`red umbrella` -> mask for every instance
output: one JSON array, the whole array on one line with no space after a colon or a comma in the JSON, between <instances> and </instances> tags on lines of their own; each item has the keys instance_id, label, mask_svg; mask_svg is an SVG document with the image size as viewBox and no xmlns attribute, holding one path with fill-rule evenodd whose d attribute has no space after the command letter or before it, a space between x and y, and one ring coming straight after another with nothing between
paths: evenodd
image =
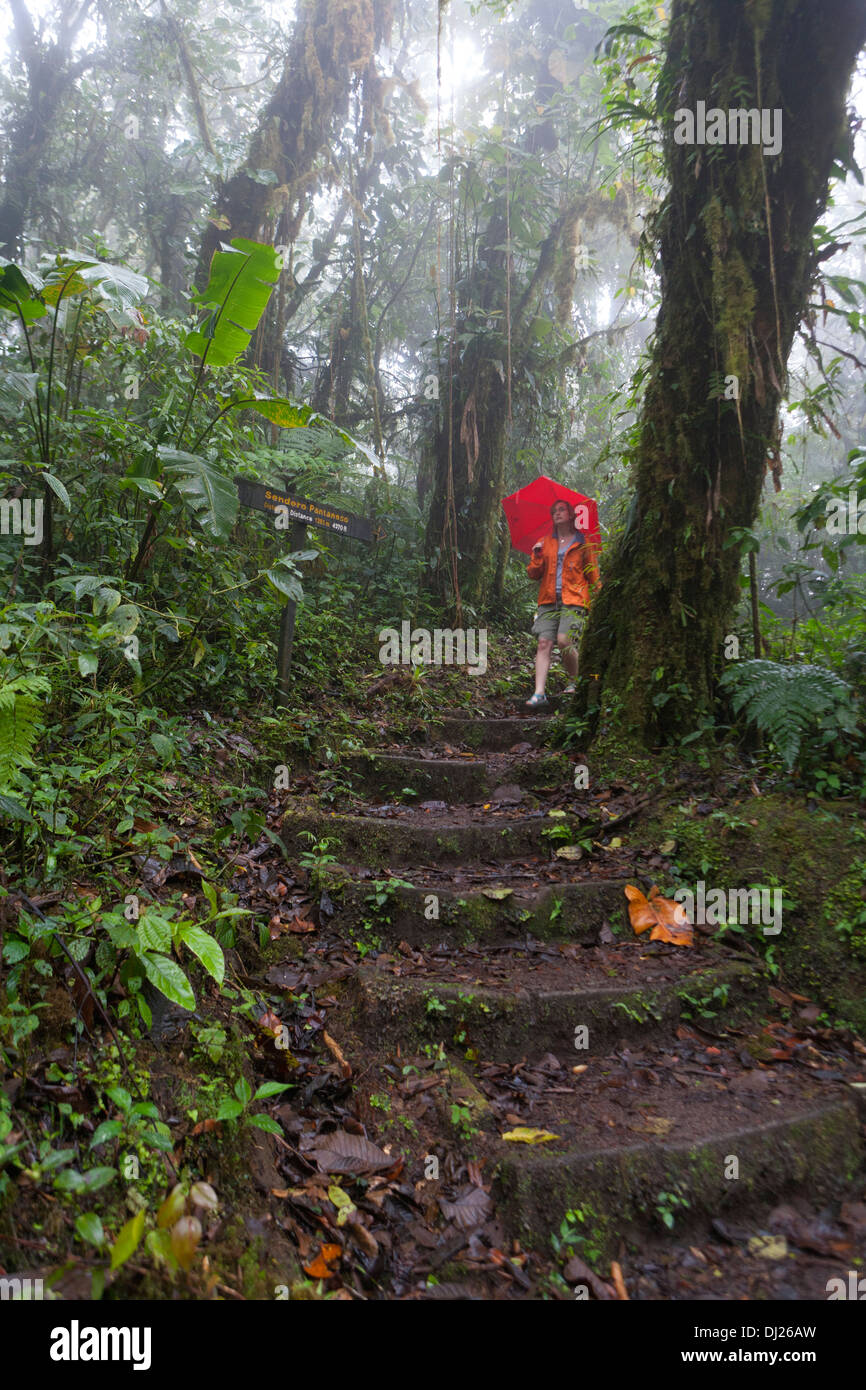
<instances>
[{"instance_id":1,"label":"red umbrella","mask_svg":"<svg viewBox=\"0 0 866 1390\"><path fill-rule=\"evenodd\" d=\"M564 500L579 509L577 513L578 527L598 550L601 546L597 503L592 499L560 484L545 475L540 475L529 484L504 499L502 503L508 523L513 547L529 554L534 544L552 532L553 525L550 510L555 501Z\"/></svg>"}]
</instances>

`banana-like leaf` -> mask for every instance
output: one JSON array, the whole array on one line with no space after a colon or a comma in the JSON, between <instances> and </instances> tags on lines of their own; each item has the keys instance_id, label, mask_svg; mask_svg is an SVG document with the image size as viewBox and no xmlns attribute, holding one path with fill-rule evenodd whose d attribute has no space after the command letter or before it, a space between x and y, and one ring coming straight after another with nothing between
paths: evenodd
<instances>
[{"instance_id":1,"label":"banana-like leaf","mask_svg":"<svg viewBox=\"0 0 866 1390\"><path fill-rule=\"evenodd\" d=\"M39 277L28 271L26 275L18 266L7 260L0 259L0 309L19 315L19 311L25 322L31 322L41 317L47 312L44 304L38 296L42 287Z\"/></svg>"},{"instance_id":2,"label":"banana-like leaf","mask_svg":"<svg viewBox=\"0 0 866 1390\"><path fill-rule=\"evenodd\" d=\"M0 408L13 415L17 415L26 403L36 400L36 389L38 381L38 373L28 372L7 371L0 378Z\"/></svg>"},{"instance_id":3,"label":"banana-like leaf","mask_svg":"<svg viewBox=\"0 0 866 1390\"><path fill-rule=\"evenodd\" d=\"M242 398L232 403L232 408L247 408L255 411L273 423L285 428L304 428L306 441L315 443L315 435L321 434L324 454L335 458L332 447L328 447L325 443L327 432L337 438L349 448L359 450L375 467L379 467L381 462L371 448L308 406L296 404L286 398L269 396L256 392L251 396Z\"/></svg>"},{"instance_id":4,"label":"banana-like leaf","mask_svg":"<svg viewBox=\"0 0 866 1390\"><path fill-rule=\"evenodd\" d=\"M173 482L205 531L217 539L227 536L237 517L238 507L237 492L232 479L219 472L207 461L196 455L164 446L159 446L158 452Z\"/></svg>"},{"instance_id":5,"label":"banana-like leaf","mask_svg":"<svg viewBox=\"0 0 866 1390\"><path fill-rule=\"evenodd\" d=\"M125 267L103 262L96 262L79 268L79 274L87 285L98 288L100 299L109 301L113 307L125 310L137 304L147 293L148 283L145 277Z\"/></svg>"},{"instance_id":6,"label":"banana-like leaf","mask_svg":"<svg viewBox=\"0 0 866 1390\"><path fill-rule=\"evenodd\" d=\"M212 311L198 329L188 334L184 341L186 347L212 366L230 365L245 350L259 322L280 274L280 257L275 247L236 237L228 247L224 243L212 258L208 283L203 291L193 296L195 303Z\"/></svg>"}]
</instances>

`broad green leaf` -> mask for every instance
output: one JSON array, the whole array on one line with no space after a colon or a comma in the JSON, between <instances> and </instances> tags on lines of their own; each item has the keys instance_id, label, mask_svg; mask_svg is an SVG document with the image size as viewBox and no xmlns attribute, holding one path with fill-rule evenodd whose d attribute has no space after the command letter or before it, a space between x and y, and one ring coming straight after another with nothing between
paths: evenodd
<instances>
[{"instance_id":1,"label":"broad green leaf","mask_svg":"<svg viewBox=\"0 0 866 1390\"><path fill-rule=\"evenodd\" d=\"M283 567L277 566L263 572L265 577L277 591L291 601L299 601L303 596L303 588L300 579Z\"/></svg>"},{"instance_id":2,"label":"broad green leaf","mask_svg":"<svg viewBox=\"0 0 866 1390\"><path fill-rule=\"evenodd\" d=\"M117 1176L117 1168L106 1166L99 1166L90 1169L82 1175L81 1189L89 1192L96 1191L112 1182Z\"/></svg>"},{"instance_id":3,"label":"broad green leaf","mask_svg":"<svg viewBox=\"0 0 866 1390\"><path fill-rule=\"evenodd\" d=\"M9 261L0 260L0 309L22 316L25 322L29 323L45 315L47 311L45 305L38 296L42 287L39 277L29 271L25 273L16 265Z\"/></svg>"},{"instance_id":4,"label":"broad green leaf","mask_svg":"<svg viewBox=\"0 0 866 1390\"><path fill-rule=\"evenodd\" d=\"M227 1097L220 1102L216 1117L217 1120L230 1120L235 1119L243 1113L244 1106L242 1102L238 1100Z\"/></svg>"},{"instance_id":5,"label":"broad green leaf","mask_svg":"<svg viewBox=\"0 0 866 1390\"><path fill-rule=\"evenodd\" d=\"M98 654L93 652L83 652L78 654L78 667L80 674L84 677L94 674L98 668Z\"/></svg>"},{"instance_id":6,"label":"broad green leaf","mask_svg":"<svg viewBox=\"0 0 866 1390\"><path fill-rule=\"evenodd\" d=\"M207 971L220 986L223 982L225 971L225 961L222 949L214 938L197 925L189 923L183 926L179 932L180 938L199 960Z\"/></svg>"},{"instance_id":7,"label":"broad green leaf","mask_svg":"<svg viewBox=\"0 0 866 1390\"><path fill-rule=\"evenodd\" d=\"M63 483L52 474L43 470L39 476L51 489L63 504L67 510L71 510L71 501L67 490Z\"/></svg>"},{"instance_id":8,"label":"broad green leaf","mask_svg":"<svg viewBox=\"0 0 866 1390\"><path fill-rule=\"evenodd\" d=\"M254 1095L252 1100L263 1100L280 1094L290 1088L287 1084L274 1082L267 1082L259 1086Z\"/></svg>"},{"instance_id":9,"label":"broad green leaf","mask_svg":"<svg viewBox=\"0 0 866 1390\"><path fill-rule=\"evenodd\" d=\"M97 1147L111 1139L119 1136L123 1131L123 1125L118 1121L104 1121L99 1125L94 1133L90 1143L90 1149Z\"/></svg>"},{"instance_id":10,"label":"broad green leaf","mask_svg":"<svg viewBox=\"0 0 866 1390\"><path fill-rule=\"evenodd\" d=\"M105 1239L104 1229L100 1218L96 1213L88 1212L78 1216L75 1221L75 1227L80 1237L97 1248L101 1247Z\"/></svg>"},{"instance_id":11,"label":"broad green leaf","mask_svg":"<svg viewBox=\"0 0 866 1390\"><path fill-rule=\"evenodd\" d=\"M178 965L167 956L155 953L141 953L140 958L149 982L172 1002L190 1011L195 1009L195 997L187 978Z\"/></svg>"},{"instance_id":12,"label":"broad green leaf","mask_svg":"<svg viewBox=\"0 0 866 1390\"><path fill-rule=\"evenodd\" d=\"M312 422L328 423L309 406L294 403L284 397L273 397L258 393L253 396L242 398L232 403L232 408L247 408L253 410L271 422L283 428L295 428L308 426Z\"/></svg>"},{"instance_id":13,"label":"broad green leaf","mask_svg":"<svg viewBox=\"0 0 866 1390\"><path fill-rule=\"evenodd\" d=\"M99 293L95 297L98 306L100 300L105 300L119 308L128 309L138 303L148 292L148 283L146 278L126 267L104 262L96 262L89 265L82 265L77 273L88 286L97 288Z\"/></svg>"},{"instance_id":14,"label":"broad green leaf","mask_svg":"<svg viewBox=\"0 0 866 1390\"><path fill-rule=\"evenodd\" d=\"M14 798L6 795L0 795L0 817L4 817L31 825L35 823L32 817L23 805Z\"/></svg>"},{"instance_id":15,"label":"broad green leaf","mask_svg":"<svg viewBox=\"0 0 866 1390\"><path fill-rule=\"evenodd\" d=\"M150 735L150 742L160 758L166 761L174 757L176 749L173 740L162 734L154 733Z\"/></svg>"},{"instance_id":16,"label":"broad green leaf","mask_svg":"<svg viewBox=\"0 0 866 1390\"><path fill-rule=\"evenodd\" d=\"M252 1089L247 1079L242 1077L234 1084L234 1092L238 1099L246 1106L252 1098Z\"/></svg>"},{"instance_id":17,"label":"broad green leaf","mask_svg":"<svg viewBox=\"0 0 866 1390\"><path fill-rule=\"evenodd\" d=\"M173 483L205 531L214 537L225 538L237 519L238 505L237 490L232 480L221 473L201 457L184 451L160 446L158 452Z\"/></svg>"},{"instance_id":18,"label":"broad green leaf","mask_svg":"<svg viewBox=\"0 0 866 1390\"><path fill-rule=\"evenodd\" d=\"M282 1129L276 1121L265 1115L257 1114L250 1117L249 1122L251 1125L264 1131L282 1137L283 1133Z\"/></svg>"},{"instance_id":19,"label":"broad green leaf","mask_svg":"<svg viewBox=\"0 0 866 1390\"><path fill-rule=\"evenodd\" d=\"M228 247L224 244L212 257L208 283L202 292L193 294L194 302L211 312L198 329L188 334L184 341L186 347L213 367L231 364L246 349L266 307L280 274L279 256L274 247L236 237Z\"/></svg>"},{"instance_id":20,"label":"broad green leaf","mask_svg":"<svg viewBox=\"0 0 866 1390\"><path fill-rule=\"evenodd\" d=\"M171 950L172 940L171 924L157 914L147 913L139 920L137 932L141 950L167 953Z\"/></svg>"},{"instance_id":21,"label":"broad green leaf","mask_svg":"<svg viewBox=\"0 0 866 1390\"><path fill-rule=\"evenodd\" d=\"M27 403L36 400L36 388L38 381L38 372L28 373L10 371L5 371L0 378L0 408L11 414L16 414Z\"/></svg>"},{"instance_id":22,"label":"broad green leaf","mask_svg":"<svg viewBox=\"0 0 866 1390\"><path fill-rule=\"evenodd\" d=\"M121 1229L111 1249L111 1270L119 1268L136 1250L143 1234L146 1213L142 1210L129 1220Z\"/></svg>"}]
</instances>

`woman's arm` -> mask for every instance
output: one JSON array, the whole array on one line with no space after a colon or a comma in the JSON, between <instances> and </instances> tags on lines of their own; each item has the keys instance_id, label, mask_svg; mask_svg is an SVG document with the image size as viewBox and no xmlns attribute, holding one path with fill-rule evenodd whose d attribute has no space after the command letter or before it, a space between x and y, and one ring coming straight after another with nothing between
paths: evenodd
<instances>
[{"instance_id":1,"label":"woman's arm","mask_svg":"<svg viewBox=\"0 0 866 1390\"><path fill-rule=\"evenodd\" d=\"M542 542L538 541L533 548L531 555L530 562L527 568L528 577L533 580L537 580L542 578L545 570L545 560Z\"/></svg>"}]
</instances>

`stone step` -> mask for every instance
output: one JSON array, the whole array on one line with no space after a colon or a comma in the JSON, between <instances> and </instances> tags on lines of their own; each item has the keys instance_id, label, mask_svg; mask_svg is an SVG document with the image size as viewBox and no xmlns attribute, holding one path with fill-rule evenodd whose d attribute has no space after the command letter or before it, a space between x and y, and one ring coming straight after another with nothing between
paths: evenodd
<instances>
[{"instance_id":1,"label":"stone step","mask_svg":"<svg viewBox=\"0 0 866 1390\"><path fill-rule=\"evenodd\" d=\"M642 1041L671 1031L685 1011L691 1013L714 1003L725 1010L726 1023L734 1022L737 1007L764 994L763 978L756 968L741 961L690 959L692 953L680 948L646 949L631 941L618 948L578 948L570 958L538 947L486 956L483 951L454 953L451 960L427 957L417 974L407 958L383 956L358 970L353 989L352 1022L359 1032L390 1049L418 1050L423 1043L435 1042L477 1057L510 1062L551 1053L566 1067L604 1054L615 1045L640 1036Z\"/></svg>"},{"instance_id":2,"label":"stone step","mask_svg":"<svg viewBox=\"0 0 866 1390\"><path fill-rule=\"evenodd\" d=\"M315 805L297 804L283 815L279 830L290 861L310 846L298 836L308 830L319 840L326 838L332 842L329 852L334 853L342 864L368 865L385 877L392 866L425 862L458 864L484 860L502 860L530 852L541 853L548 845L541 833L555 824L542 813L513 815L503 811L465 808L462 820L451 808L422 820L414 807L395 807L390 815L326 813ZM581 824L574 818L556 819L556 827L569 827L577 840Z\"/></svg>"},{"instance_id":3,"label":"stone step","mask_svg":"<svg viewBox=\"0 0 866 1390\"><path fill-rule=\"evenodd\" d=\"M855 1105L843 1089L804 1084L797 1096L789 1096L775 1114L764 1099L760 1114L737 1113L737 1106L720 1106L708 1095L696 1094L684 1105L680 1096L669 1138L650 1135L625 1142L587 1119L590 1087L576 1086L574 1104L555 1115L534 1115L526 1122L560 1135L558 1141L532 1146L495 1140L490 1158L499 1165L496 1187L497 1206L511 1235L529 1245L549 1248L550 1235L570 1209L582 1213L581 1230L601 1261L619 1258L623 1245L634 1250L649 1231L663 1235L667 1211L680 1241L684 1233L707 1220L753 1209L757 1201L784 1202L802 1194L815 1204L845 1195L862 1169L865 1151ZM647 1088L639 1095L649 1119L657 1123L668 1118L666 1102ZM590 1077L596 1063L590 1063L580 1082Z\"/></svg>"},{"instance_id":4,"label":"stone step","mask_svg":"<svg viewBox=\"0 0 866 1390\"><path fill-rule=\"evenodd\" d=\"M343 763L356 785L385 794L399 794L407 787L417 791L417 803L427 799L441 799L451 802L468 802L482 800L492 795L497 789L509 786L524 788L573 785L572 765L563 757L550 754L533 757L503 753L481 756L427 758L385 751L351 755Z\"/></svg>"},{"instance_id":5,"label":"stone step","mask_svg":"<svg viewBox=\"0 0 866 1390\"><path fill-rule=\"evenodd\" d=\"M507 750L522 742L528 743L534 747L540 747L550 732L550 719L536 716L491 718L453 717L441 717L430 723L428 731L429 742L443 742L468 749Z\"/></svg>"},{"instance_id":6,"label":"stone step","mask_svg":"<svg viewBox=\"0 0 866 1390\"><path fill-rule=\"evenodd\" d=\"M627 901L624 894L627 879L594 877L579 881L569 881L576 871L573 865L550 864L540 856L533 867L531 860L488 867L486 885L459 886L454 884L454 870L416 865L402 868L396 882L385 874L358 878L343 866L331 866L323 870L329 893L340 915L337 920L351 923L370 922L369 933L387 942L405 941L434 947L445 941L457 946L474 942L495 943L528 936L594 942L605 924L625 929ZM375 897L385 891L386 902L376 905ZM542 876L562 875L560 881L548 882ZM482 871L479 865L472 877L481 879ZM536 868L537 876L527 872L527 866Z\"/></svg>"}]
</instances>

